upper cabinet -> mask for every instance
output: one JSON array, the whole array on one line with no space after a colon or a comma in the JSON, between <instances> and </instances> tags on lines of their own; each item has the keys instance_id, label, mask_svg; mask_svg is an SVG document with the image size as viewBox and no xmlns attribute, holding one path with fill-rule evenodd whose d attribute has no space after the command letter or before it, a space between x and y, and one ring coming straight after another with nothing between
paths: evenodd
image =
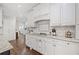
<instances>
[{"instance_id":1,"label":"upper cabinet","mask_svg":"<svg viewBox=\"0 0 79 59\"><path fill-rule=\"evenodd\" d=\"M76 7L76 39L79 39L79 4L77 2Z\"/></svg>"},{"instance_id":2,"label":"upper cabinet","mask_svg":"<svg viewBox=\"0 0 79 59\"><path fill-rule=\"evenodd\" d=\"M50 19L49 18L49 4L47 3L44 3L40 4L34 8L34 17L35 21L40 20Z\"/></svg>"},{"instance_id":3,"label":"upper cabinet","mask_svg":"<svg viewBox=\"0 0 79 59\"><path fill-rule=\"evenodd\" d=\"M77 2L76 7L76 25L79 25L79 4Z\"/></svg>"},{"instance_id":4,"label":"upper cabinet","mask_svg":"<svg viewBox=\"0 0 79 59\"><path fill-rule=\"evenodd\" d=\"M42 4L38 4L32 8L30 13L28 14L29 16L27 18L28 20L27 24L28 22L28 27L34 27L34 23L39 20L43 20L47 19L45 20L49 19L49 3L40 3Z\"/></svg>"},{"instance_id":5,"label":"upper cabinet","mask_svg":"<svg viewBox=\"0 0 79 59\"><path fill-rule=\"evenodd\" d=\"M63 26L70 25L68 26L73 25L75 25L75 4L74 3L68 4L70 3L62 3L64 4L58 3L54 3L56 4L50 4L50 26Z\"/></svg>"},{"instance_id":6,"label":"upper cabinet","mask_svg":"<svg viewBox=\"0 0 79 59\"><path fill-rule=\"evenodd\" d=\"M55 26L60 25L60 21L61 13L61 8L60 4L56 3L58 4L50 4L50 26Z\"/></svg>"},{"instance_id":7,"label":"upper cabinet","mask_svg":"<svg viewBox=\"0 0 79 59\"><path fill-rule=\"evenodd\" d=\"M30 23L29 24L33 24L34 27L34 22L40 20L50 19L50 26L72 26L75 25L75 3L50 3L50 4L49 3L41 3L41 4L36 5L35 7L32 8L32 11L29 13L29 18L30 20L29 21ZM77 15L77 18L79 18ZM31 23L32 22L32 23Z\"/></svg>"},{"instance_id":8,"label":"upper cabinet","mask_svg":"<svg viewBox=\"0 0 79 59\"><path fill-rule=\"evenodd\" d=\"M75 3L69 3L71 4L67 3L64 3L60 6L62 6L61 9L61 25L75 25Z\"/></svg>"},{"instance_id":9,"label":"upper cabinet","mask_svg":"<svg viewBox=\"0 0 79 59\"><path fill-rule=\"evenodd\" d=\"M2 27L2 8L0 8L0 27Z\"/></svg>"}]
</instances>

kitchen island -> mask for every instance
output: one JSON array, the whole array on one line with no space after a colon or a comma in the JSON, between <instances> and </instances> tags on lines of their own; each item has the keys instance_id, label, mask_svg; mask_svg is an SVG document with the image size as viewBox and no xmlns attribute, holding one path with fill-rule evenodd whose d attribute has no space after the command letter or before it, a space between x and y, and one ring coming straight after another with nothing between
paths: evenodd
<instances>
[{"instance_id":1,"label":"kitchen island","mask_svg":"<svg viewBox=\"0 0 79 59\"><path fill-rule=\"evenodd\" d=\"M11 44L10 45L9 41L5 40L0 40L0 55L10 55L10 49L12 49L13 48Z\"/></svg>"}]
</instances>

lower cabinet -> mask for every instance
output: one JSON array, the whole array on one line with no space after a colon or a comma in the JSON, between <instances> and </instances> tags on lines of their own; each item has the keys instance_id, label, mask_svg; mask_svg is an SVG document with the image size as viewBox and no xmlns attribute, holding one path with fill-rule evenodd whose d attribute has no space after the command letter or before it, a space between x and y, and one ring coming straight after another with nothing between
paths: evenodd
<instances>
[{"instance_id":1,"label":"lower cabinet","mask_svg":"<svg viewBox=\"0 0 79 59\"><path fill-rule=\"evenodd\" d=\"M46 47L45 50L45 54L50 55L54 55L55 53L55 43L53 39L49 39L49 38L46 40L45 41L46 45L45 43Z\"/></svg>"},{"instance_id":2,"label":"lower cabinet","mask_svg":"<svg viewBox=\"0 0 79 59\"><path fill-rule=\"evenodd\" d=\"M79 25L76 25L76 39L79 39Z\"/></svg>"},{"instance_id":3,"label":"lower cabinet","mask_svg":"<svg viewBox=\"0 0 79 59\"><path fill-rule=\"evenodd\" d=\"M66 43L66 49L65 47L66 51L65 50L66 54L74 55L75 53L75 55L79 54L79 43L67 42Z\"/></svg>"},{"instance_id":4,"label":"lower cabinet","mask_svg":"<svg viewBox=\"0 0 79 59\"><path fill-rule=\"evenodd\" d=\"M64 41L50 38L46 38L35 36L28 36L26 40L26 45L35 50L43 54L48 55L78 55L79 53L79 43L71 42Z\"/></svg>"},{"instance_id":5,"label":"lower cabinet","mask_svg":"<svg viewBox=\"0 0 79 59\"><path fill-rule=\"evenodd\" d=\"M56 45L55 50L55 54L58 55L75 55L79 54L79 43L72 42L68 42L59 40L56 40L55 43Z\"/></svg>"},{"instance_id":6,"label":"lower cabinet","mask_svg":"<svg viewBox=\"0 0 79 59\"><path fill-rule=\"evenodd\" d=\"M65 45L65 41L55 40L55 53L56 55L60 55L65 54L65 50L66 46Z\"/></svg>"}]
</instances>

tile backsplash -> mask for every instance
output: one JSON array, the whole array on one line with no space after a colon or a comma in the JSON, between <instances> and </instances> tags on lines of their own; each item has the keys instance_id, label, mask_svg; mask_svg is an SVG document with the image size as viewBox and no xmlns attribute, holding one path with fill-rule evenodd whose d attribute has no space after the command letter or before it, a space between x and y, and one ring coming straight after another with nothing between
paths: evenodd
<instances>
[{"instance_id":1,"label":"tile backsplash","mask_svg":"<svg viewBox=\"0 0 79 59\"><path fill-rule=\"evenodd\" d=\"M52 27L51 26L50 31L54 28L56 29L56 33L58 37L59 36L65 37L65 33L68 31L70 31L72 33L72 37L75 38L75 26L58 26L56 27Z\"/></svg>"},{"instance_id":2,"label":"tile backsplash","mask_svg":"<svg viewBox=\"0 0 79 59\"><path fill-rule=\"evenodd\" d=\"M50 34L50 31L52 33L52 30L54 28L56 29L56 35L61 37L65 37L65 35L67 31L70 31L72 35L73 38L75 38L75 32L77 31L75 30L75 26L55 26L55 27L52 26L52 27L48 26L49 29L48 30L45 30L43 31L43 30L39 30L39 28L41 29L39 26L38 28L31 28L31 30L33 30L33 33L47 33L47 34ZM41 26L42 27L42 26Z\"/></svg>"}]
</instances>

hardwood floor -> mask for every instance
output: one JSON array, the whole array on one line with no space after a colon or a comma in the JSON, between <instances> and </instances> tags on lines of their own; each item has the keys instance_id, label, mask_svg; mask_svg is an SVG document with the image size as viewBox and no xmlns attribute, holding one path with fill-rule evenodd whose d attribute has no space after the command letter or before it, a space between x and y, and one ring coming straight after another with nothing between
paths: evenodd
<instances>
[{"instance_id":1,"label":"hardwood floor","mask_svg":"<svg viewBox=\"0 0 79 59\"><path fill-rule=\"evenodd\" d=\"M13 47L13 49L11 49L10 54L13 55L41 55L41 54L33 50L31 50L27 47L26 46L24 42L24 38L23 35L20 34L19 38L15 40L10 41L10 42Z\"/></svg>"}]
</instances>

